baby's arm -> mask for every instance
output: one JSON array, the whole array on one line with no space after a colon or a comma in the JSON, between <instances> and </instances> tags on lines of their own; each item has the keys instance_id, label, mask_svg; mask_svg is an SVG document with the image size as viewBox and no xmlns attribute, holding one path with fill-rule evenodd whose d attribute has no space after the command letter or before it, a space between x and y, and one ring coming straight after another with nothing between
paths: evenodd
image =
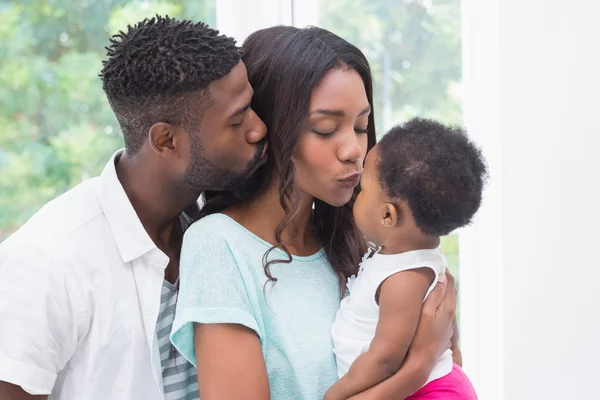
<instances>
[{"instance_id":1,"label":"baby's arm","mask_svg":"<svg viewBox=\"0 0 600 400\"><path fill-rule=\"evenodd\" d=\"M379 294L379 318L375 336L367 352L363 353L356 359L347 373L329 389L325 396L326 400L346 399L376 385L396 373L401 367L417 328L424 298L435 277L433 271L429 268L422 268L397 273L391 276L380 285Z\"/></svg>"}]
</instances>

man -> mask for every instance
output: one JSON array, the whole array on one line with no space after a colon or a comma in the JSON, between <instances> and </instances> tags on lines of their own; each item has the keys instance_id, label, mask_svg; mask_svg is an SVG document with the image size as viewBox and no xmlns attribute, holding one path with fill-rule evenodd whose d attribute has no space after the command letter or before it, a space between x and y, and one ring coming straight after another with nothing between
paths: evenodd
<instances>
[{"instance_id":1,"label":"man","mask_svg":"<svg viewBox=\"0 0 600 400\"><path fill-rule=\"evenodd\" d=\"M171 346L169 338L177 294L178 264L183 232L198 211L197 200L204 190L227 190L240 195L257 168L266 161L266 127L250 107L252 91L235 41L202 24L159 17L144 21L113 37L101 75L104 89L123 132L126 150L117 152L100 175L81 184L46 205L17 232L0 245L0 400L50 399L55 400L155 400L198 399L196 371ZM438 345L451 337L456 294L451 278L445 298L441 287L425 304L411 351L426 363L409 363L401 371L417 383L426 378L425 365L434 363Z\"/></svg>"},{"instance_id":2,"label":"man","mask_svg":"<svg viewBox=\"0 0 600 400\"><path fill-rule=\"evenodd\" d=\"M113 37L101 75L104 90L123 131L125 150L115 154L99 177L88 180L46 205L16 233L0 245L0 382L0 399L35 399L31 395L49 395L50 399L154 400L165 399L199 398L195 370L170 346L169 337L177 291L178 263L183 231L192 216L182 210L196 203L203 190L237 189L266 159L265 126L250 107L253 92L234 40L202 24L160 17L144 21Z\"/></svg>"}]
</instances>

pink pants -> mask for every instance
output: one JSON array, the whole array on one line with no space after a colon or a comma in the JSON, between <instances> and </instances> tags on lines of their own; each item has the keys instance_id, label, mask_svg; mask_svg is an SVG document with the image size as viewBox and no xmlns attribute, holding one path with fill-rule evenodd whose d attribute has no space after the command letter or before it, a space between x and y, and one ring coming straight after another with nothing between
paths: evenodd
<instances>
[{"instance_id":1,"label":"pink pants","mask_svg":"<svg viewBox=\"0 0 600 400\"><path fill-rule=\"evenodd\" d=\"M461 368L455 363L451 373L443 377L430 382L418 391L405 400L477 400L477 396L471 382Z\"/></svg>"}]
</instances>

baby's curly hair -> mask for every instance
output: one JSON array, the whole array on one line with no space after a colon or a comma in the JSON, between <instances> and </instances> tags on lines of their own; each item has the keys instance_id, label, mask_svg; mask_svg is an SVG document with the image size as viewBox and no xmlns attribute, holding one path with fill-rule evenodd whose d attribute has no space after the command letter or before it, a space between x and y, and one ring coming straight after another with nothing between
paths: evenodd
<instances>
[{"instance_id":1,"label":"baby's curly hair","mask_svg":"<svg viewBox=\"0 0 600 400\"><path fill-rule=\"evenodd\" d=\"M384 192L389 198L403 200L407 202L418 227L426 234L437 236L444 236L456 229L469 224L480 206L482 198L482 192L488 176L486 163L481 152L461 128L447 126L432 120L415 118L405 124L392 128L380 141L377 148L378 156L376 163L379 182Z\"/></svg>"},{"instance_id":2,"label":"baby's curly hair","mask_svg":"<svg viewBox=\"0 0 600 400\"><path fill-rule=\"evenodd\" d=\"M100 75L107 98L121 126L127 151L134 154L142 147L149 129L155 122L167 122L182 125L189 129L196 129L200 121L203 108L210 100L210 94L206 94L199 104L197 96L194 103L190 95L208 88L211 82L218 80L229 74L240 61L241 53L233 38L222 35L202 22L196 23L186 20L179 20L168 17L157 16L151 19L145 19L134 26L127 26L127 32L121 31L110 39L110 45L106 47L108 60L103 61L103 68Z\"/></svg>"}]
</instances>

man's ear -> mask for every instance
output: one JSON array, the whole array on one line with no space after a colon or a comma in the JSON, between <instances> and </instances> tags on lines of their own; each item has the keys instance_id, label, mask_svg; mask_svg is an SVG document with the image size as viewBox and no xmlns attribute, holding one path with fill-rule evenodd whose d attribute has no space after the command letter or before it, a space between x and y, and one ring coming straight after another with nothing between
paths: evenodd
<instances>
[{"instance_id":1,"label":"man's ear","mask_svg":"<svg viewBox=\"0 0 600 400\"><path fill-rule=\"evenodd\" d=\"M181 140L181 128L171 124L163 122L158 122L151 126L148 132L148 140L151 148L155 153L164 157L171 155L175 152L180 151L178 144Z\"/></svg>"},{"instance_id":2,"label":"man's ear","mask_svg":"<svg viewBox=\"0 0 600 400\"><path fill-rule=\"evenodd\" d=\"M380 207L380 218L382 226L386 228L393 228L397 226L400 221L399 220L401 216L400 210L392 203L383 203Z\"/></svg>"}]
</instances>

